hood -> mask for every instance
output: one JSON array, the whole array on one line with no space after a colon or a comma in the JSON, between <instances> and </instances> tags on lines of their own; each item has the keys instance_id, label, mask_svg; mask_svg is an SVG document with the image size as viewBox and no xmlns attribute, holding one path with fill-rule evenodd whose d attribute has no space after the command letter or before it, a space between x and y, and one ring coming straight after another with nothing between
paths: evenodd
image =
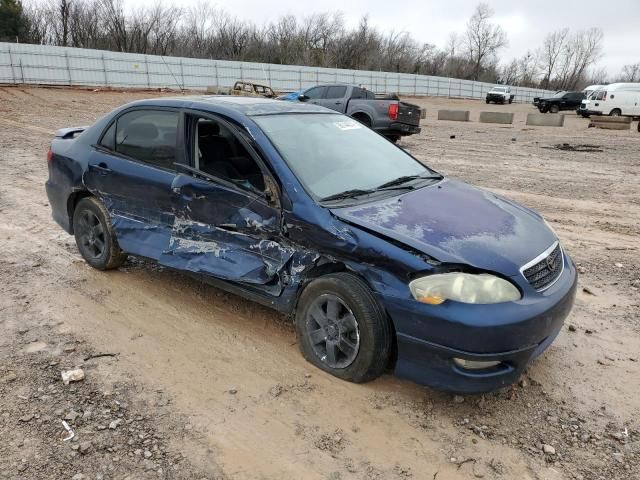
<instances>
[{"instance_id":1,"label":"hood","mask_svg":"<svg viewBox=\"0 0 640 480\"><path fill-rule=\"evenodd\" d=\"M552 245L556 237L537 213L492 193L455 180L445 179L437 184L429 186L398 196L367 204L333 209L332 213L341 219L391 238L422 252L442 262L467 264L480 269L497 272L510 276L518 274L521 267Z\"/></svg>"}]
</instances>

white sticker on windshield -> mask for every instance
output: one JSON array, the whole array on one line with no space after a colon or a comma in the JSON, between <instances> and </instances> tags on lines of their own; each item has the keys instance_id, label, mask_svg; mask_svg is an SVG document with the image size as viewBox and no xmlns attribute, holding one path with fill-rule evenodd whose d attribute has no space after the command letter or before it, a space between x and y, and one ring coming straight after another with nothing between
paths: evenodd
<instances>
[{"instance_id":1,"label":"white sticker on windshield","mask_svg":"<svg viewBox=\"0 0 640 480\"><path fill-rule=\"evenodd\" d=\"M359 122L352 120L345 120L347 121L334 122L334 125L341 130L351 130L358 129L362 128L362 126Z\"/></svg>"}]
</instances>

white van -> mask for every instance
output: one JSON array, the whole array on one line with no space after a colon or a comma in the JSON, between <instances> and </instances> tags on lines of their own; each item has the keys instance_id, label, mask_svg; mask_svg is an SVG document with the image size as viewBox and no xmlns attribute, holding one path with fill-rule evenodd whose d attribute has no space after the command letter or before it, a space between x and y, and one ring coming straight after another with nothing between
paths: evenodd
<instances>
[{"instance_id":1,"label":"white van","mask_svg":"<svg viewBox=\"0 0 640 480\"><path fill-rule=\"evenodd\" d=\"M594 115L629 116L640 116L640 83L615 83L602 87L582 102L579 113L584 116Z\"/></svg>"}]
</instances>

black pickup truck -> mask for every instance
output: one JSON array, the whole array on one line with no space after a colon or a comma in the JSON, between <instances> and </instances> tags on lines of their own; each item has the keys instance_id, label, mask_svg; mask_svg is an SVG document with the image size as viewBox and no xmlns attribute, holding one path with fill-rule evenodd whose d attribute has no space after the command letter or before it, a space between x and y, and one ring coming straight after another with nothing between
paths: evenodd
<instances>
[{"instance_id":1,"label":"black pickup truck","mask_svg":"<svg viewBox=\"0 0 640 480\"><path fill-rule=\"evenodd\" d=\"M426 112L416 105L401 101L394 95L380 97L364 88L353 85L337 84L326 84L311 87L300 92L297 98L298 101L307 102L323 106L350 116L395 142L401 137L419 133L421 131L420 122Z\"/></svg>"},{"instance_id":2,"label":"black pickup truck","mask_svg":"<svg viewBox=\"0 0 640 480\"><path fill-rule=\"evenodd\" d=\"M546 112L556 113L562 110L575 110L580 107L582 101L585 97L585 93L582 91L566 92L568 91L560 91L553 95L548 97L536 97L533 101L534 105L538 108L541 113L548 113Z\"/></svg>"}]
</instances>

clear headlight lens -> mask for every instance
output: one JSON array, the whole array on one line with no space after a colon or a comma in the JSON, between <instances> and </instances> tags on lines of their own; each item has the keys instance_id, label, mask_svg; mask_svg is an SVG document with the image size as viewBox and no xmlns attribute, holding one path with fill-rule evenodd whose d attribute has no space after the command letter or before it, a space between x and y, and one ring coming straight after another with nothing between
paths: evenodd
<instances>
[{"instance_id":1,"label":"clear headlight lens","mask_svg":"<svg viewBox=\"0 0 640 480\"><path fill-rule=\"evenodd\" d=\"M415 299L421 302L435 305L440 304L447 300L452 300L464 303L477 304L492 304L519 300L521 295L518 289L511 283L498 277L488 274L448 273L431 275L413 280L409 285L410 290Z\"/></svg>"}]
</instances>

